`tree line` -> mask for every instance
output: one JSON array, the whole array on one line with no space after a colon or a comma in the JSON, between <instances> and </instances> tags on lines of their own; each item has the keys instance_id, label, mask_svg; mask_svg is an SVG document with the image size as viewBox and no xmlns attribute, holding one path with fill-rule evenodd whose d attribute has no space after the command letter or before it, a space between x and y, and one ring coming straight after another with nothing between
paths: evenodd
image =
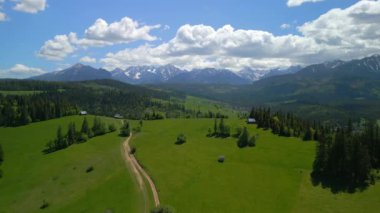
<instances>
[{"instance_id":1,"label":"tree line","mask_svg":"<svg viewBox=\"0 0 380 213\"><path fill-rule=\"evenodd\" d=\"M358 128L350 121L345 125L322 125L318 123L305 121L296 117L290 113L285 114L280 112L272 113L270 108L253 108L250 113L250 117L255 118L258 128L271 129L273 133L283 136L288 136L299 137L306 141L313 140L318 141L317 145L316 154L313 164L312 178L316 183L331 184L339 182L346 187L353 187L364 186L374 182L374 177L371 171L380 169L380 130L379 125L375 122L367 121L364 128Z\"/></svg>"},{"instance_id":2,"label":"tree line","mask_svg":"<svg viewBox=\"0 0 380 213\"><path fill-rule=\"evenodd\" d=\"M48 142L44 151L44 153L51 153L60 150L64 149L74 144L82 143L87 141L88 139L108 133L116 131L116 127L113 123L108 125L98 117L94 117L93 124L91 128L86 117L84 117L81 127L79 131L77 131L76 126L74 122L70 122L68 125L66 134L63 133L61 126L58 127L55 139Z\"/></svg>"},{"instance_id":3,"label":"tree line","mask_svg":"<svg viewBox=\"0 0 380 213\"><path fill-rule=\"evenodd\" d=\"M238 138L237 145L240 148L249 147L247 146L252 147L256 146L256 143L257 135L254 135L250 136L247 127L241 128L242 127L237 127L235 132L233 136L237 138ZM213 129L211 128L208 129L207 137L219 137L226 138L231 136L231 130L230 126L225 124L224 118L219 118L221 119L214 119L214 122Z\"/></svg>"},{"instance_id":4,"label":"tree line","mask_svg":"<svg viewBox=\"0 0 380 213\"><path fill-rule=\"evenodd\" d=\"M312 177L316 183L325 181L327 180L331 182L343 182L347 186L352 188L364 186L374 182L374 176L371 170L380 170L380 140L379 125L373 122L367 122L366 126L364 131L356 131L353 127L352 122L348 122L346 126L333 131L326 129L319 135L315 159L313 165Z\"/></svg>"},{"instance_id":5,"label":"tree line","mask_svg":"<svg viewBox=\"0 0 380 213\"><path fill-rule=\"evenodd\" d=\"M230 126L225 124L224 119L223 117L219 119L215 118L214 121L213 129L210 128L209 127L207 136L210 137L221 137L223 138L230 137L231 133L231 129Z\"/></svg>"},{"instance_id":6,"label":"tree line","mask_svg":"<svg viewBox=\"0 0 380 213\"><path fill-rule=\"evenodd\" d=\"M117 113L129 119L138 119L152 120L168 118L198 118L203 117L210 118L214 118L228 117L220 113L211 112L203 112L186 109L183 103L171 102L169 94L141 87L133 86L109 80L101 80L81 82L73 82L69 83L16 80L0 80L0 90L13 91L25 90L38 92L26 95L4 95L0 93L0 126L18 126L40 121L76 114L82 110L86 111L90 114L113 117ZM154 101L158 99L165 101Z\"/></svg>"}]
</instances>

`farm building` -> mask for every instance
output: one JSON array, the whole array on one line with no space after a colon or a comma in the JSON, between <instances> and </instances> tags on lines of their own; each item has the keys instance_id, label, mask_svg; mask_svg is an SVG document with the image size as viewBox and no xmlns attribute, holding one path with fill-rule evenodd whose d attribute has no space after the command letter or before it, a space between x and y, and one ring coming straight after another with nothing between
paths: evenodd
<instances>
[{"instance_id":1,"label":"farm building","mask_svg":"<svg viewBox=\"0 0 380 213\"><path fill-rule=\"evenodd\" d=\"M255 118L248 118L247 121L248 124L252 124L256 123L256 122Z\"/></svg>"},{"instance_id":2,"label":"farm building","mask_svg":"<svg viewBox=\"0 0 380 213\"><path fill-rule=\"evenodd\" d=\"M119 114L116 114L115 113L114 118L119 119L123 119L123 116Z\"/></svg>"},{"instance_id":3,"label":"farm building","mask_svg":"<svg viewBox=\"0 0 380 213\"><path fill-rule=\"evenodd\" d=\"M87 115L88 114L87 111L80 111L80 113L78 114L83 115Z\"/></svg>"}]
</instances>

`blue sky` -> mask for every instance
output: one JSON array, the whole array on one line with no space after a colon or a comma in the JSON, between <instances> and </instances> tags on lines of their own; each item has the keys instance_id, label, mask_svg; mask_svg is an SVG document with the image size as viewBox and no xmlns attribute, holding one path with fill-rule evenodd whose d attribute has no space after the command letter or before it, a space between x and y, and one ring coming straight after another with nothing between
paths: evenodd
<instances>
[{"instance_id":1,"label":"blue sky","mask_svg":"<svg viewBox=\"0 0 380 213\"><path fill-rule=\"evenodd\" d=\"M98 67L106 67L110 69L120 66L123 68L144 63L159 65L167 63L178 62L177 66L188 68L210 66L231 68L236 70L248 66L255 69L259 69L317 62L331 57L344 58L359 57L378 52L377 43L369 43L366 47L348 46L349 41L341 42L343 46L331 46L330 42L343 39L338 37L322 39L322 44L312 33L318 25L305 27L304 32L296 28L308 22L322 22L327 20L319 20L320 16L335 8L341 8L343 12L330 15L343 19L349 8L359 3L353 0L328 0L317 2L306 2L300 5L290 7L287 0L196 0L188 1L160 0L93 0L89 1L79 0L21 0L17 1L9 0L0 0L1 7L0 12L6 16L0 23L0 72L6 73L17 64L40 71L52 71L78 62L84 57L95 59L96 63L87 60L89 64ZM104 38L104 42L111 42L104 45L82 45L69 41L74 49L63 57L52 59L40 55L46 41L53 40L56 35L67 35L71 32L76 33L78 39L86 38L84 32L100 18L109 24L115 22L119 22L125 17L138 23L138 27L160 25L160 27L149 29L145 36L150 35L156 39L146 39L139 37L116 41L111 38ZM234 28L222 42L207 46L199 47L199 44L207 43L203 33L215 34L205 29L210 27L216 31L226 25L230 25ZM273 34L269 43L279 42L279 46L266 46L262 43L258 44L242 41L243 46L238 45L233 49L220 46L230 41L236 44L239 37L246 36L248 40L255 40L259 36L259 41L265 40L267 36L257 35L256 31ZM176 35L180 28L186 25L186 31L195 37L198 32L205 41L197 41L193 44L186 43L187 47ZM301 51L303 47L308 54L302 55L286 56L287 47L295 45L301 45L296 49L288 51ZM228 64L223 64L216 62L217 58L227 58L233 60ZM378 15L379 11L367 8L362 14ZM322 49L309 54L316 46L324 46L328 53ZM279 48L282 52L266 53L269 48ZM379 7L379 1L368 1L374 6ZM354 54L357 50L352 48L361 48L360 55ZM40 7L35 11L31 11L27 7ZM246 30L241 34L235 31L239 29ZM182 51L176 52L174 48L180 47ZM18 9L14 6L25 3ZM337 50L344 50L345 55ZM252 49L242 50L251 46ZM376 46L370 50L369 46ZM141 58L145 56L150 60ZM309 42L314 42L313 47ZM363 24L368 25L368 21ZM342 33L347 33L348 29ZM324 55L320 57L322 51Z\"/></svg>"}]
</instances>

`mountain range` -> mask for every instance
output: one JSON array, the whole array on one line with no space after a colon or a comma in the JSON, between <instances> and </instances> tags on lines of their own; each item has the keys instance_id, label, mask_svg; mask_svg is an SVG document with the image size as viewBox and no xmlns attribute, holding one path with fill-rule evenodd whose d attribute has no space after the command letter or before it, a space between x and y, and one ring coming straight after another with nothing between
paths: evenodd
<instances>
[{"instance_id":1,"label":"mountain range","mask_svg":"<svg viewBox=\"0 0 380 213\"><path fill-rule=\"evenodd\" d=\"M259 70L253 70L249 68L246 68L238 72L234 72L227 69L218 69L212 68L196 69L189 71L178 68L172 65L158 66L131 66L124 70L119 68L115 69L110 72L104 69L98 69L81 64L77 64L61 71L56 71L33 77L30 79L49 81L79 81L105 79L112 79L131 84L162 84L166 83L175 84L226 84L239 85L248 84L266 77L273 76L282 75L299 71L302 67L291 67L287 69Z\"/></svg>"},{"instance_id":2,"label":"mountain range","mask_svg":"<svg viewBox=\"0 0 380 213\"><path fill-rule=\"evenodd\" d=\"M272 107L286 111L292 111L305 118L318 120L319 119L327 120L333 117L342 120L349 118L370 118L371 116L380 114L380 54L364 58L348 61L337 60L308 66L294 73L267 77L248 85L166 85L156 86L162 89L171 90L188 94L226 102L243 107L248 107L262 105L268 105Z\"/></svg>"}]
</instances>

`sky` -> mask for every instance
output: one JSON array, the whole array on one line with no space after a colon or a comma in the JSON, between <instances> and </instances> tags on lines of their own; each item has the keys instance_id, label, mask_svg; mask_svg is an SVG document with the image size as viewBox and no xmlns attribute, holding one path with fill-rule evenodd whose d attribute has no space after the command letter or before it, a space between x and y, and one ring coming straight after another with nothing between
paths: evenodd
<instances>
[{"instance_id":1,"label":"sky","mask_svg":"<svg viewBox=\"0 0 380 213\"><path fill-rule=\"evenodd\" d=\"M138 65L162 65L171 64L187 70L209 67L230 69L236 71L246 68L257 70L288 67L294 65L305 65L338 59L348 60L380 53L380 0L223 0L196 0L188 1L166 0L34 0L0 0L0 77L23 78L66 68L78 62L110 70Z\"/></svg>"}]
</instances>

